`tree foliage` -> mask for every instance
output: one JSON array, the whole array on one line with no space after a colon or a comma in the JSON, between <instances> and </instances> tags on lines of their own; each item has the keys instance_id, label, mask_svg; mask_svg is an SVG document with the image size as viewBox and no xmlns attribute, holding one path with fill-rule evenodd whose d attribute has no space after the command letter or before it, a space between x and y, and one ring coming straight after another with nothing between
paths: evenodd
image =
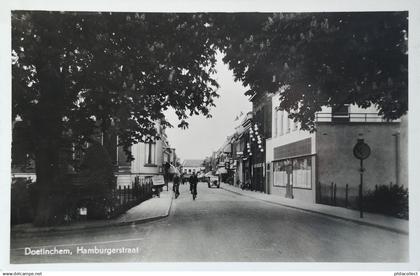
<instances>
[{"instance_id":1,"label":"tree foliage","mask_svg":"<svg viewBox=\"0 0 420 276\"><path fill-rule=\"evenodd\" d=\"M81 175L87 178L85 185L87 190L93 195L100 195L105 194L115 188L115 179L113 171L113 165L108 153L100 143L94 142L87 150L84 156L83 161L81 165Z\"/></svg>"},{"instance_id":2,"label":"tree foliage","mask_svg":"<svg viewBox=\"0 0 420 276\"><path fill-rule=\"evenodd\" d=\"M137 142L148 142L159 137L155 127L157 119L165 127L171 126L164 118L163 111L170 107L174 108L181 122L178 127L188 127L186 119L195 113L210 116L209 110L213 105L213 99L218 96L216 90L219 84L211 77L214 72L216 48L212 42L205 14L180 14L102 13L15 11L12 15L12 119L21 118L22 133L26 133L27 146L23 146L36 160L37 184L40 190L35 225L49 224L57 209L51 203L61 190L62 156L61 149L75 145L78 151L99 132L105 132L111 128L117 132L119 143L131 158L130 146Z\"/></svg>"},{"instance_id":3,"label":"tree foliage","mask_svg":"<svg viewBox=\"0 0 420 276\"><path fill-rule=\"evenodd\" d=\"M112 13L71 13L18 11L12 14L13 40L13 118L19 115L28 126L33 126L34 118L44 115L41 121L48 121L50 116L56 113L60 130L70 130L71 140L82 144L89 139L95 130L105 130L112 126L118 130L119 140L127 149L132 143L139 141L147 141L156 137L155 120L161 120L164 126L170 126L169 122L165 121L162 111L171 106L175 109L183 128L189 124L184 120L194 114L203 114L209 116L209 109L213 104L213 98L218 96L216 92L217 83L211 76L215 71L215 47L211 44L209 31L205 24L205 15L168 14ZM46 93L51 82L58 82L54 91ZM43 71L49 72L43 80Z\"/></svg>"},{"instance_id":4,"label":"tree foliage","mask_svg":"<svg viewBox=\"0 0 420 276\"><path fill-rule=\"evenodd\" d=\"M312 13L234 14L230 16L221 15L215 16L215 25L222 30L220 38L221 47L226 55L224 60L234 72L235 78L250 86L249 95L261 93L272 93L280 91L280 108L291 113L289 117L300 122L303 129L314 130L315 113L321 110L321 106L334 106L346 104L354 104L365 108L375 104L385 119L396 119L406 113L408 108L408 54L407 50L408 18L407 12L384 12L356 13L348 12L346 13Z\"/></svg>"}]
</instances>

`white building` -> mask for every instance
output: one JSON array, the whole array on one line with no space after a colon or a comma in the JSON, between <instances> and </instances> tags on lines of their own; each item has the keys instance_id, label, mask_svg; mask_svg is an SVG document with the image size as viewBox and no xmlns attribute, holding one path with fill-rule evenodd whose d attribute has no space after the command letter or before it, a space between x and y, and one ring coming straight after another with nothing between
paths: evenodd
<instances>
[{"instance_id":1,"label":"white building","mask_svg":"<svg viewBox=\"0 0 420 276\"><path fill-rule=\"evenodd\" d=\"M116 174L117 178L117 187L131 186L136 176L143 178L161 174L163 174L163 165L166 159L164 159L168 153L169 145L167 141L167 137L163 128L158 122L156 126L161 139L156 140L152 143L138 143L131 146L131 152L135 160L128 162L126 160L126 156L121 147L118 148L117 156L118 170Z\"/></svg>"},{"instance_id":2,"label":"white building","mask_svg":"<svg viewBox=\"0 0 420 276\"><path fill-rule=\"evenodd\" d=\"M205 170L205 168L203 164L203 160L191 159L187 159L183 161L182 166L181 173L190 174L195 173L193 172L197 173Z\"/></svg>"},{"instance_id":3,"label":"white building","mask_svg":"<svg viewBox=\"0 0 420 276\"><path fill-rule=\"evenodd\" d=\"M272 137L266 139L266 157L267 189L268 193L289 197L309 202L321 202L331 194L331 182L336 185L336 196L340 200L344 197L347 183L349 202L357 198L360 181L360 161L353 156L353 148L360 137L371 147L371 154L364 162L364 191L371 190L377 185L388 185L392 183L408 187L407 162L407 117L405 116L400 120L386 122L379 116L375 107L364 109L351 105L346 105L337 110L325 107L322 111L316 115L316 132L302 131L297 123L288 118L287 112L278 110L279 102L279 95L275 94L272 99Z\"/></svg>"}]
</instances>

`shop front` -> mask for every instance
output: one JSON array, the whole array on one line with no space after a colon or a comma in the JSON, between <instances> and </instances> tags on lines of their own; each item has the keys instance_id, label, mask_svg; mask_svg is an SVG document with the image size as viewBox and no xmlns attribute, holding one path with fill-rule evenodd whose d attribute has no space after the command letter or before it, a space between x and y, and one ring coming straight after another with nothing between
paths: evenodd
<instances>
[{"instance_id":1,"label":"shop front","mask_svg":"<svg viewBox=\"0 0 420 276\"><path fill-rule=\"evenodd\" d=\"M314 162L315 156L310 155L285 159L279 160L272 161L273 173L273 193L281 194L288 198L293 198L297 197L300 198L308 196L312 196L315 184L314 181Z\"/></svg>"}]
</instances>

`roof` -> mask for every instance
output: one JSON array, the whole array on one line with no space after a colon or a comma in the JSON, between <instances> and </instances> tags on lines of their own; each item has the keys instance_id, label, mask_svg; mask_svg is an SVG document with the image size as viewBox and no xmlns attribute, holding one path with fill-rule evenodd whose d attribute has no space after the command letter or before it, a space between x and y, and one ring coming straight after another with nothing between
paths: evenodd
<instances>
[{"instance_id":1,"label":"roof","mask_svg":"<svg viewBox=\"0 0 420 276\"><path fill-rule=\"evenodd\" d=\"M199 159L186 159L185 161L184 159L182 166L185 167L202 167L203 165L203 160Z\"/></svg>"}]
</instances>

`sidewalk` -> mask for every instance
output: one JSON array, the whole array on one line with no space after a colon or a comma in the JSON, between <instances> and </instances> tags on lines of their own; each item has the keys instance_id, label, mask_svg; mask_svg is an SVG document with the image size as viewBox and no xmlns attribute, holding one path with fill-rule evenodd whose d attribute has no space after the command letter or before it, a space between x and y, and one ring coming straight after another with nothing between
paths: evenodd
<instances>
[{"instance_id":1,"label":"sidewalk","mask_svg":"<svg viewBox=\"0 0 420 276\"><path fill-rule=\"evenodd\" d=\"M69 225L65 225L46 227L36 227L29 223L12 226L11 230L12 234L25 233L50 232L55 231L67 231L116 226L142 223L160 219L168 216L172 205L172 191L165 191L160 193L160 197L154 197L139 204L118 217L114 219L76 222Z\"/></svg>"},{"instance_id":2,"label":"sidewalk","mask_svg":"<svg viewBox=\"0 0 420 276\"><path fill-rule=\"evenodd\" d=\"M259 192L245 190L229 185L225 183L221 183L221 188L231 192L270 203L306 211L325 215L336 218L354 222L362 224L376 227L404 234L409 234L409 221L378 214L368 213L364 212L364 218L359 217L360 213L356 210L348 209L342 207L338 207L320 204L310 203L304 202L275 195L266 194Z\"/></svg>"}]
</instances>

